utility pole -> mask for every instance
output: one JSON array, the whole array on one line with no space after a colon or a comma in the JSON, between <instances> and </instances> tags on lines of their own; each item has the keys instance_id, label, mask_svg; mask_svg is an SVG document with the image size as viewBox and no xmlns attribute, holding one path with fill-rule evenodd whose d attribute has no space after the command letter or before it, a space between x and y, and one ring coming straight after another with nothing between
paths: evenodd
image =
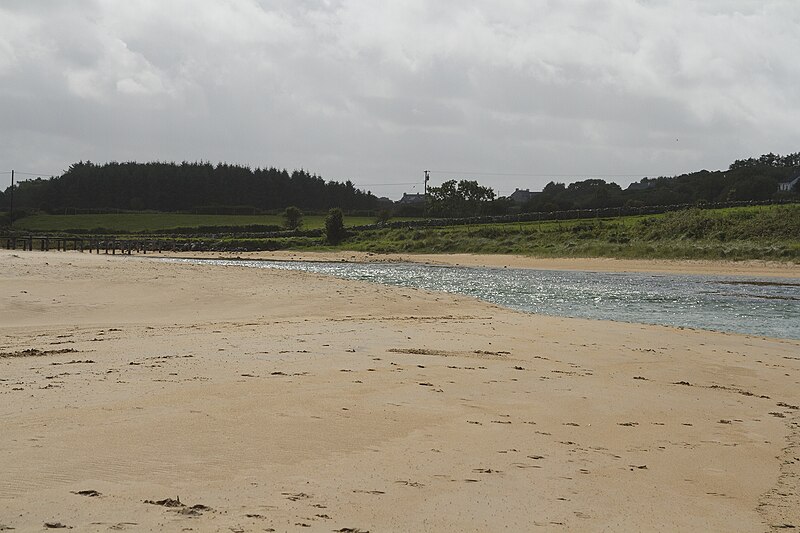
<instances>
[{"instance_id":1,"label":"utility pole","mask_svg":"<svg viewBox=\"0 0 800 533\"><path fill-rule=\"evenodd\" d=\"M427 217L428 201L428 184L430 177L429 178L430 170L424 170L424 201L423 212Z\"/></svg>"},{"instance_id":2,"label":"utility pole","mask_svg":"<svg viewBox=\"0 0 800 533\"><path fill-rule=\"evenodd\" d=\"M14 183L14 178L15 172L12 168L11 173L11 178L10 201L10 229L13 230L13 205Z\"/></svg>"}]
</instances>

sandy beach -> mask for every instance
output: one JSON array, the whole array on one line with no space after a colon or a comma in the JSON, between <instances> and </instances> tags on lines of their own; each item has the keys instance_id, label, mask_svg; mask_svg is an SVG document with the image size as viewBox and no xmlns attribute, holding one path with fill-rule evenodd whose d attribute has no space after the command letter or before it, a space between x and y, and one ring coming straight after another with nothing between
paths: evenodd
<instances>
[{"instance_id":1,"label":"sandy beach","mask_svg":"<svg viewBox=\"0 0 800 533\"><path fill-rule=\"evenodd\" d=\"M143 257L100 256L70 252L0 252L0 530L38 531L65 526L78 531L711 531L782 531L800 527L800 341L631 324L548 317L519 313L467 298L323 277L300 272L155 262ZM572 261L476 256L401 256L405 260L515 267L705 272L800 277L798 265L743 263ZM304 256L287 252L260 256L285 259L399 260L395 257L352 254Z\"/></svg>"}]
</instances>

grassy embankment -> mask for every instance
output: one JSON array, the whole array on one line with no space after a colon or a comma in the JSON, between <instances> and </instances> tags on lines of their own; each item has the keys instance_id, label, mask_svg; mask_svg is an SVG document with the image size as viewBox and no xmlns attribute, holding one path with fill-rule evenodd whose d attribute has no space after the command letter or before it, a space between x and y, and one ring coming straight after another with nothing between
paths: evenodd
<instances>
[{"instance_id":1,"label":"grassy embankment","mask_svg":"<svg viewBox=\"0 0 800 533\"><path fill-rule=\"evenodd\" d=\"M695 259L758 259L800 262L800 205L786 205L707 210L693 209L659 215L561 221L552 221L421 228L380 229L352 232L348 239L336 246L325 245L320 238L304 237L261 238L236 235L202 240L212 249L244 250L267 249L336 249L388 253L482 253L515 254L548 257L597 257ZM122 215L78 215L78 217L101 217L86 223L90 227L118 228L117 231L155 230L165 227L187 227L193 215L126 214ZM281 217L218 216L197 216L196 225L281 224ZM42 216L19 220L20 226L43 231L57 231L75 227L75 217ZM310 229L323 226L324 217L307 216L303 227ZM346 217L346 226L369 224L371 219Z\"/></svg>"},{"instance_id":2,"label":"grassy embankment","mask_svg":"<svg viewBox=\"0 0 800 533\"><path fill-rule=\"evenodd\" d=\"M435 229L383 230L360 232L344 244L345 248L371 252L466 253L514 254L548 257L593 257L695 259L759 259L800 261L800 205L712 210L694 209L660 215L494 225L464 226Z\"/></svg>"}]
</instances>

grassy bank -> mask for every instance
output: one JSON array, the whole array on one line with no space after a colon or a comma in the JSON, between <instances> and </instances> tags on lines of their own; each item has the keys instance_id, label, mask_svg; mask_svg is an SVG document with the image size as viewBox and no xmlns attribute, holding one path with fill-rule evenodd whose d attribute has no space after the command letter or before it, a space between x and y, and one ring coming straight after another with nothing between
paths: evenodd
<instances>
[{"instance_id":1,"label":"grassy bank","mask_svg":"<svg viewBox=\"0 0 800 533\"><path fill-rule=\"evenodd\" d=\"M439 229L383 230L361 232L351 237L344 247L351 249L376 252L457 253L497 253L552 257L588 257L712 259L763 259L800 261L800 206L793 205L707 211L695 209L652 216L572 221L452 227Z\"/></svg>"},{"instance_id":2,"label":"grassy bank","mask_svg":"<svg viewBox=\"0 0 800 533\"><path fill-rule=\"evenodd\" d=\"M354 250L379 253L466 253L511 254L547 257L602 257L680 259L725 259L734 260L757 259L800 262L800 204L708 210L693 209L656 215L611 218L433 227L391 228L351 231L347 239L336 246L325 245L323 238L297 236L273 238L264 238L233 232L224 236L187 236L173 240L180 246L190 246L194 249L225 250L273 250L282 249L315 250L325 249ZM280 217L221 216L152 214L125 215L80 215L64 217L69 223L54 215L22 219L32 231L37 225L53 232L58 224L74 226L76 217L87 217L86 226L104 227L110 225L113 217L114 227L127 232L174 227L186 227L191 224L213 226L282 223ZM303 227L311 229L324 226L324 217L307 216ZM349 227L373 222L366 218L347 217L345 221Z\"/></svg>"},{"instance_id":3,"label":"grassy bank","mask_svg":"<svg viewBox=\"0 0 800 533\"><path fill-rule=\"evenodd\" d=\"M765 207L707 211L695 209L652 216L572 221L454 227L437 229L385 230L362 232L352 237L345 246L351 249L376 252L457 253L497 253L552 257L594 257L710 259L762 259L800 261L800 206L772 206Z\"/></svg>"}]
</instances>

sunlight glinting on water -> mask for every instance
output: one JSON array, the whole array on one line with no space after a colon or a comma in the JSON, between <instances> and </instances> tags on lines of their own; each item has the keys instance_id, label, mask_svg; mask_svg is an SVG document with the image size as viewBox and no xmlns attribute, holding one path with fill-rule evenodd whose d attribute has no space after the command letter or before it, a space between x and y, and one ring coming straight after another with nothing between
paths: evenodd
<instances>
[{"instance_id":1,"label":"sunlight glinting on water","mask_svg":"<svg viewBox=\"0 0 800 533\"><path fill-rule=\"evenodd\" d=\"M609 273L439 266L405 263L329 263L307 262L198 260L173 260L183 262L214 264L242 267L298 270L349 279L467 295L517 310L548 315L667 325L784 338L800 339L800 283L793 280L722 276L678 275L659 275L639 273Z\"/></svg>"}]
</instances>

